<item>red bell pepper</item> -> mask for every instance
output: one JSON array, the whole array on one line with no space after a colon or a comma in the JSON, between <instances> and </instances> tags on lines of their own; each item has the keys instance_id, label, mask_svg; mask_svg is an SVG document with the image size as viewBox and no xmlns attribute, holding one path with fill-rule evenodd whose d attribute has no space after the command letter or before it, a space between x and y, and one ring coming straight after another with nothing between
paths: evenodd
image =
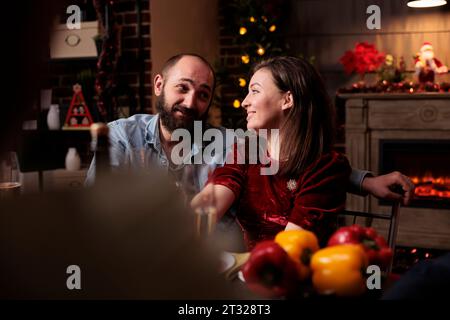
<instances>
[{"instance_id":1,"label":"red bell pepper","mask_svg":"<svg viewBox=\"0 0 450 320\"><path fill-rule=\"evenodd\" d=\"M391 248L389 248L385 240L382 236L378 235L375 229L370 227L368 228L357 225L353 225L340 228L331 236L328 242L328 246L332 246L344 244L362 244L369 259L369 264L374 264L379 266L382 268L387 267L392 259L393 253Z\"/></svg>"},{"instance_id":2,"label":"red bell pepper","mask_svg":"<svg viewBox=\"0 0 450 320\"><path fill-rule=\"evenodd\" d=\"M254 247L248 260L242 269L243 276L249 288L253 291L265 297L277 297L289 295L295 291L299 283L297 268L295 264L281 246L273 241L263 241Z\"/></svg>"}]
</instances>

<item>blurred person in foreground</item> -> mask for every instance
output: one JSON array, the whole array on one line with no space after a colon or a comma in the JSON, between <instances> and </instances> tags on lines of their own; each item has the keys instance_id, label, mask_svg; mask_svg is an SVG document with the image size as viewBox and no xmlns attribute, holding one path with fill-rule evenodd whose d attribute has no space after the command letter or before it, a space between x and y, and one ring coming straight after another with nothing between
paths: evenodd
<instances>
[{"instance_id":1,"label":"blurred person in foreground","mask_svg":"<svg viewBox=\"0 0 450 320\"><path fill-rule=\"evenodd\" d=\"M415 265L397 280L382 296L382 300L425 300L423 299L443 300L447 301L450 297L450 253L447 253L437 258L429 259L421 261Z\"/></svg>"},{"instance_id":2,"label":"blurred person in foreground","mask_svg":"<svg viewBox=\"0 0 450 320\"><path fill-rule=\"evenodd\" d=\"M71 192L45 193L0 200L0 298L5 299L204 299L241 298L218 273L217 252L204 246L197 240L193 231L191 217L186 215L173 187L167 180L167 175L154 171L132 175L117 173L98 179L92 188ZM3 114L0 118L0 150L10 150L14 148L14 138L20 131L22 123L31 110L31 106L44 76L51 24L57 12L65 12L65 2L53 1L19 1L6 4L8 15L0 22L4 30L18 23L7 20L20 16L21 22L15 32L5 32L5 40L9 47L5 52L6 69L3 74L6 79ZM81 289L71 290L67 287L71 274L68 268L73 265L79 266Z\"/></svg>"},{"instance_id":3,"label":"blurred person in foreground","mask_svg":"<svg viewBox=\"0 0 450 320\"><path fill-rule=\"evenodd\" d=\"M244 298L243 294L237 293L219 272L218 252L198 240L194 232L194 220L186 213L182 201L173 195L177 192L167 180L167 176L156 170L134 175L117 173L97 179L94 187L74 192L46 193L5 200L0 203L0 258L2 262L0 266L0 298L7 299L209 299ZM69 290L66 284L70 275L66 269L72 265L79 266L81 290ZM147 193L148 188L152 188L152 194Z\"/></svg>"}]
</instances>

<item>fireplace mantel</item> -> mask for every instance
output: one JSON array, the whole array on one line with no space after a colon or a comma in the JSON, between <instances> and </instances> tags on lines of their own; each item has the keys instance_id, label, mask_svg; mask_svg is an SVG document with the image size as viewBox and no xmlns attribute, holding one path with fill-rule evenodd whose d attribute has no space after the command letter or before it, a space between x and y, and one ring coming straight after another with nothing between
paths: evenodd
<instances>
[{"instance_id":1,"label":"fireplace mantel","mask_svg":"<svg viewBox=\"0 0 450 320\"><path fill-rule=\"evenodd\" d=\"M346 114L345 135L346 141L345 145L347 157L353 167L370 170L379 175L379 150L380 140L450 140L450 93L383 93L377 94L363 93L361 94L341 94L337 96L345 100ZM398 245L445 249L450 249L450 210L445 209L413 208L405 207L401 209ZM380 205L378 200L372 197L363 197L348 195L347 209L352 210L374 212L389 212L390 206ZM381 231L386 230L386 225L381 222L377 222L373 225Z\"/></svg>"},{"instance_id":2,"label":"fireplace mantel","mask_svg":"<svg viewBox=\"0 0 450 320\"><path fill-rule=\"evenodd\" d=\"M338 97L345 99L360 99L383 100L393 100L397 99L408 100L413 99L411 100L424 99L450 99L450 93L426 92L423 93L354 93L338 94Z\"/></svg>"}]
</instances>

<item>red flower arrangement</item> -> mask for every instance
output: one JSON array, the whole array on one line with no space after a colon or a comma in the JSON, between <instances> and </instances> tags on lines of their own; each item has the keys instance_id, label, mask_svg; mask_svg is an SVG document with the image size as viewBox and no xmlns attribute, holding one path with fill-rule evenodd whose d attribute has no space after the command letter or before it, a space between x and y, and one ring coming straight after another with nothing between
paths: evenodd
<instances>
[{"instance_id":1,"label":"red flower arrangement","mask_svg":"<svg viewBox=\"0 0 450 320\"><path fill-rule=\"evenodd\" d=\"M362 42L356 44L353 51L348 50L340 59L340 61L343 65L347 74L355 72L363 76L368 72L374 72L385 60L385 54L377 51L374 45L370 44L366 42Z\"/></svg>"}]
</instances>

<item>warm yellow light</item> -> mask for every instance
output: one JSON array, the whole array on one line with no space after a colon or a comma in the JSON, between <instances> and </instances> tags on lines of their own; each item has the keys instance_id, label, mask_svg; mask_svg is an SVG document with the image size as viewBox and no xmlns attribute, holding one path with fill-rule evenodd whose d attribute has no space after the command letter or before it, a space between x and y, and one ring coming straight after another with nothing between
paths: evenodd
<instances>
[{"instance_id":1,"label":"warm yellow light","mask_svg":"<svg viewBox=\"0 0 450 320\"><path fill-rule=\"evenodd\" d=\"M242 35L246 34L247 33L247 29L245 27L241 27L239 30L239 34Z\"/></svg>"},{"instance_id":2,"label":"warm yellow light","mask_svg":"<svg viewBox=\"0 0 450 320\"><path fill-rule=\"evenodd\" d=\"M245 87L246 85L246 80L244 78L240 78L238 79L239 81L239 86L241 87Z\"/></svg>"},{"instance_id":3,"label":"warm yellow light","mask_svg":"<svg viewBox=\"0 0 450 320\"><path fill-rule=\"evenodd\" d=\"M266 50L262 47L259 47L257 50L257 54L261 56L264 55L265 51Z\"/></svg>"},{"instance_id":4,"label":"warm yellow light","mask_svg":"<svg viewBox=\"0 0 450 320\"><path fill-rule=\"evenodd\" d=\"M245 55L241 56L241 59L244 64L248 64L250 62L250 58L249 55Z\"/></svg>"},{"instance_id":5,"label":"warm yellow light","mask_svg":"<svg viewBox=\"0 0 450 320\"><path fill-rule=\"evenodd\" d=\"M264 22L267 22L268 20L266 16L263 16L261 17Z\"/></svg>"},{"instance_id":6,"label":"warm yellow light","mask_svg":"<svg viewBox=\"0 0 450 320\"><path fill-rule=\"evenodd\" d=\"M250 21L250 22L254 23L256 20L252 15L249 19Z\"/></svg>"},{"instance_id":7,"label":"warm yellow light","mask_svg":"<svg viewBox=\"0 0 450 320\"><path fill-rule=\"evenodd\" d=\"M269 29L270 32L274 32L276 30L276 26L275 25L271 25Z\"/></svg>"},{"instance_id":8,"label":"warm yellow light","mask_svg":"<svg viewBox=\"0 0 450 320\"><path fill-rule=\"evenodd\" d=\"M239 100L237 99L236 98L233 102L233 107L235 108L239 108L241 104Z\"/></svg>"},{"instance_id":9,"label":"warm yellow light","mask_svg":"<svg viewBox=\"0 0 450 320\"><path fill-rule=\"evenodd\" d=\"M447 1L445 0L416 0L412 1L409 1L407 4L409 7L418 8L435 7L440 6L447 4Z\"/></svg>"}]
</instances>

